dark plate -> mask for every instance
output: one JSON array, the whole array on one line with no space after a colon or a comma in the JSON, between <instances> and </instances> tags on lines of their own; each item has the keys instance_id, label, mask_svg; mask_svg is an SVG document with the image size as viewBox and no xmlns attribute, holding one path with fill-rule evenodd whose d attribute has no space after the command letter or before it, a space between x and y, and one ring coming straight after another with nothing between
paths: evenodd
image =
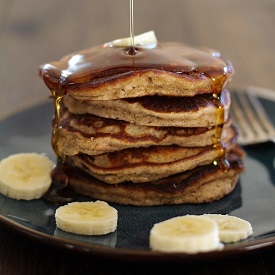
<instances>
[{"instance_id":1,"label":"dark plate","mask_svg":"<svg viewBox=\"0 0 275 275\"><path fill-rule=\"evenodd\" d=\"M92 237L82 236L66 233L56 228L54 216L56 207L40 199L31 201L17 201L0 195L0 221L10 227L31 238L53 245L67 249L102 257L122 258L130 260L157 261L190 261L215 259L262 249L275 245L275 147L272 142L263 144L245 147L247 155L244 161L246 169L233 193L218 201L209 204L193 205L189 204L170 206L144 207L123 206L112 204L118 211L119 217L117 231L105 236ZM252 237L237 243L225 245L224 250L190 255L182 253L162 253L151 251L149 247L149 232L154 223L176 216L190 214L203 214L206 213L217 213L234 215L247 220L252 224L254 232ZM0 159L15 153L28 152L46 153L51 159L56 160L50 144L50 123L53 112L52 104L49 102L14 115L0 122ZM275 124L275 106L274 93L264 90L265 99L261 100L271 118ZM79 200L84 201L89 199L81 196Z\"/></svg>"}]
</instances>

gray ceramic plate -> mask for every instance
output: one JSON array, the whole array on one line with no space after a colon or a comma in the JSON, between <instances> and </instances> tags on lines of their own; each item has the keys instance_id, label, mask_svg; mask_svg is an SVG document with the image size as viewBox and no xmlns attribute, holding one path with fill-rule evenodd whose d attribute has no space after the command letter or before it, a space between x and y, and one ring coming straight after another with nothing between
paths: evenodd
<instances>
[{"instance_id":1,"label":"gray ceramic plate","mask_svg":"<svg viewBox=\"0 0 275 275\"><path fill-rule=\"evenodd\" d=\"M54 214L56 207L40 199L32 201L17 201L0 195L0 221L28 237L60 247L84 253L93 254L104 257L121 258L127 257L127 259L150 261L159 260L170 261L191 261L203 258L210 259L254 251L275 245L275 146L272 142L259 145L246 147L247 156L245 160L246 169L233 193L218 201L208 204L147 207L140 207L113 205L118 211L119 218L117 231L108 235L95 237L80 236L66 233L56 228ZM149 232L154 223L176 216L188 214L202 214L205 213L212 213L231 214L250 221L254 230L253 236L241 242L226 245L224 249L219 251L189 255L181 253L160 253L149 250ZM0 122L0 159L12 154L22 152L29 152L46 153L51 159L55 160L50 143L50 123L53 112L52 106L49 102L14 115ZM275 107L274 92L259 89L259 93L264 96L261 100L274 124L275 124ZM81 196L79 200L89 200Z\"/></svg>"}]
</instances>

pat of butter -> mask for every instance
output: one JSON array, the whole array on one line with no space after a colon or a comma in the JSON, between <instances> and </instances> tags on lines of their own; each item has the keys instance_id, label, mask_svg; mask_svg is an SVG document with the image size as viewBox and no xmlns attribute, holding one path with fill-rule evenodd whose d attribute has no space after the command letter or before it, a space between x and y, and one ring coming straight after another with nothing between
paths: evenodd
<instances>
[{"instance_id":1,"label":"pat of butter","mask_svg":"<svg viewBox=\"0 0 275 275\"><path fill-rule=\"evenodd\" d=\"M157 45L157 39L154 31L150 31L146 32L136 36L134 36L134 46L148 48L155 48ZM126 47L131 46L131 38L129 37L125 38L122 38L111 41L104 44L105 47Z\"/></svg>"}]
</instances>

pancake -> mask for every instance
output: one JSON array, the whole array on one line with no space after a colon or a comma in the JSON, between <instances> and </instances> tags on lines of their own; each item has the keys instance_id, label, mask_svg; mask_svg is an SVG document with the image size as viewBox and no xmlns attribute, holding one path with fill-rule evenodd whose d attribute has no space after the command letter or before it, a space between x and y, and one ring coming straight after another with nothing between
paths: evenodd
<instances>
[{"instance_id":1,"label":"pancake","mask_svg":"<svg viewBox=\"0 0 275 275\"><path fill-rule=\"evenodd\" d=\"M83 101L77 100L70 96L65 96L63 103L70 112L76 114L91 114L103 117L122 120L141 125L155 126L194 127L209 127L217 125L217 108L222 106L224 110L223 122L228 119L228 112L230 104L230 95L227 90L223 90L221 94L220 99L216 98L211 94L198 95L194 97L168 97L164 96L160 97L152 97L148 96L130 99L122 99L106 101Z\"/></svg>"},{"instance_id":2,"label":"pancake","mask_svg":"<svg viewBox=\"0 0 275 275\"><path fill-rule=\"evenodd\" d=\"M60 125L59 140L58 145L59 151L66 155L74 155L80 153L91 155L96 155L129 148L146 147L154 145L176 145L186 147L201 147L213 145L215 141L214 137L217 131L216 127L195 127L191 128L177 127L156 127L140 125L135 124L120 120L108 119L92 115L75 115L70 113L66 110L63 110ZM230 139L236 135L236 129L231 124L230 118L226 123L223 128L222 138Z\"/></svg>"},{"instance_id":3,"label":"pancake","mask_svg":"<svg viewBox=\"0 0 275 275\"><path fill-rule=\"evenodd\" d=\"M70 165L78 167L98 179L110 184L115 184L127 181L130 181L134 183L153 181L174 174L193 169L198 166L209 164L220 158L224 151L236 146L229 143L227 148L222 149L216 146L198 147L187 148L173 145L169 146L152 146L144 148L141 147L137 148L126 149L110 153L92 156L81 154L66 157Z\"/></svg>"},{"instance_id":4,"label":"pancake","mask_svg":"<svg viewBox=\"0 0 275 275\"><path fill-rule=\"evenodd\" d=\"M212 164L204 166L149 183L139 183L135 184L127 183L123 183L116 185L107 184L89 175L77 168L70 168L69 176L70 180L69 185L80 194L105 201L127 205L148 206L170 204L197 203L202 203L211 202L219 199L230 193L235 188L239 175L244 169L243 165L237 155L232 155L230 162L230 167L226 172L218 166Z\"/></svg>"},{"instance_id":5,"label":"pancake","mask_svg":"<svg viewBox=\"0 0 275 275\"><path fill-rule=\"evenodd\" d=\"M64 94L63 89L75 98L81 100L108 100L156 95L161 95L183 97L192 96L206 93L210 94L215 93L220 94L223 87L231 80L234 70L231 62L223 58L219 52L211 49L207 49L191 47L181 43L162 42L154 49L138 48L133 60L132 56L127 53L127 49L116 47L97 46L68 55L57 61L46 64L41 67L40 73L49 89Z\"/></svg>"}]
</instances>

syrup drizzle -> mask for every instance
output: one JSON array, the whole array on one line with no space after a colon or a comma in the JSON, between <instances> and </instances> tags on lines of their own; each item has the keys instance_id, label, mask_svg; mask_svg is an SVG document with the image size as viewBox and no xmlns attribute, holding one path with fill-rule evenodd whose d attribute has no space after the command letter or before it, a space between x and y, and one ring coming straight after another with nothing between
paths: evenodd
<instances>
[{"instance_id":1,"label":"syrup drizzle","mask_svg":"<svg viewBox=\"0 0 275 275\"><path fill-rule=\"evenodd\" d=\"M215 148L218 156L219 157L215 160L213 162L214 165L220 167L218 168L224 172L227 172L230 167L230 163L226 159L226 148L223 142L222 138L222 134L224 123L224 107L221 101L220 97L220 93L216 93L218 92L221 86L222 88L225 84L227 79L227 67L224 67L224 74L219 77L221 78L218 78L212 77L213 87L212 92L213 90L213 97L218 100L218 105L216 111L216 119L215 134L213 137L213 148Z\"/></svg>"},{"instance_id":2,"label":"syrup drizzle","mask_svg":"<svg viewBox=\"0 0 275 275\"><path fill-rule=\"evenodd\" d=\"M62 99L67 92L66 89L66 78L62 73L59 81L58 90L51 90L53 100L55 116L53 121L51 143L52 141L52 147L57 157L57 163L51 174L52 182L50 189L44 194L43 198L44 200L56 205L61 205L77 200L77 193L73 189L69 187L69 177L67 172L69 168L66 163L66 155L62 153L59 149L59 137L61 126L60 127L61 113L61 105Z\"/></svg>"},{"instance_id":3,"label":"syrup drizzle","mask_svg":"<svg viewBox=\"0 0 275 275\"><path fill-rule=\"evenodd\" d=\"M51 175L52 179L52 184L50 188L43 197L44 200L54 204L57 205L62 205L76 200L77 198L77 194L73 189L69 187L69 175L68 177L69 168L65 163L61 162L60 158L59 158L56 166L52 171Z\"/></svg>"},{"instance_id":4,"label":"syrup drizzle","mask_svg":"<svg viewBox=\"0 0 275 275\"><path fill-rule=\"evenodd\" d=\"M51 174L52 182L50 189L44 194L43 198L44 200L56 205L61 205L77 200L77 193L73 189L69 187L69 179L68 172L69 168L66 163L66 157L59 149L59 135L61 127L60 125L61 113L61 103L62 99L66 93L66 85L64 85L64 80L63 76L60 80L59 90L51 90L52 95L55 113L52 130L52 135L51 139L52 143L52 147L57 157L57 163L53 170Z\"/></svg>"},{"instance_id":5,"label":"syrup drizzle","mask_svg":"<svg viewBox=\"0 0 275 275\"><path fill-rule=\"evenodd\" d=\"M58 148L58 140L60 128L60 115L61 101L63 97L63 95L57 95L56 91L54 90L53 89L52 94L53 100L55 113L52 132L52 139L51 137L52 145L53 149L56 155L61 157L61 155L63 160L64 158Z\"/></svg>"},{"instance_id":6,"label":"syrup drizzle","mask_svg":"<svg viewBox=\"0 0 275 275\"><path fill-rule=\"evenodd\" d=\"M136 55L137 51L136 46L135 48L134 33L134 0L130 0L130 46L128 50L127 49L127 54L131 55L132 57L132 62L134 66L134 55Z\"/></svg>"},{"instance_id":7,"label":"syrup drizzle","mask_svg":"<svg viewBox=\"0 0 275 275\"><path fill-rule=\"evenodd\" d=\"M224 123L224 108L220 100L220 95L213 93L213 97L218 100L218 105L216 111L216 119L215 134L213 137L213 148L215 148L217 152L218 156L219 157L215 160L213 162L214 165L220 167L218 168L224 172L227 172L230 167L229 163L226 159L226 149L222 139L222 134Z\"/></svg>"},{"instance_id":8,"label":"syrup drizzle","mask_svg":"<svg viewBox=\"0 0 275 275\"><path fill-rule=\"evenodd\" d=\"M134 33L134 1L132 0L130 0L130 46L133 48L135 48Z\"/></svg>"},{"instance_id":9,"label":"syrup drizzle","mask_svg":"<svg viewBox=\"0 0 275 275\"><path fill-rule=\"evenodd\" d=\"M122 76L129 75L136 71L152 69L162 70L177 74L180 77L185 75L200 78L203 76L212 79L213 87L212 93L220 94L226 80L228 74L231 74L233 69L230 64L220 58L215 57L211 52L187 46L180 43L163 43L151 49L145 48L135 47L136 53L134 56L134 64L132 59L133 55L126 53L131 51L131 47L127 49L119 47L104 47L100 46L91 48L68 56L56 62L44 65L40 72L50 90L54 90L58 93L64 93L67 89L60 89L60 79L62 75L66 86L80 86L84 88L95 87L113 80Z\"/></svg>"}]
</instances>

